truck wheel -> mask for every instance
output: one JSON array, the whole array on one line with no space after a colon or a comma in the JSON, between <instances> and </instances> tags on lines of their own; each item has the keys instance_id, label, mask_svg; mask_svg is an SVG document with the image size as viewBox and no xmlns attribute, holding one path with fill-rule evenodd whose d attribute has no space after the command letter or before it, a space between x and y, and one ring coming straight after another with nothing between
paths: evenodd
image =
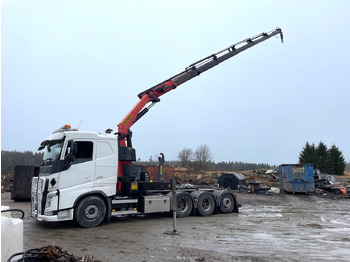
<instances>
[{"instance_id":1,"label":"truck wheel","mask_svg":"<svg viewBox=\"0 0 350 262\"><path fill-rule=\"evenodd\" d=\"M176 198L177 204L176 216L179 217L187 217L191 213L193 208L193 204L191 196L187 193L184 192L177 194Z\"/></svg>"},{"instance_id":2,"label":"truck wheel","mask_svg":"<svg viewBox=\"0 0 350 262\"><path fill-rule=\"evenodd\" d=\"M212 214L215 208L215 203L214 199L212 195L205 193L207 194L203 194L199 197L198 202L197 208L198 212L201 216L208 216Z\"/></svg>"},{"instance_id":3,"label":"truck wheel","mask_svg":"<svg viewBox=\"0 0 350 262\"><path fill-rule=\"evenodd\" d=\"M231 194L223 194L220 200L220 209L221 213L231 213L233 211L235 204L233 198Z\"/></svg>"},{"instance_id":4,"label":"truck wheel","mask_svg":"<svg viewBox=\"0 0 350 262\"><path fill-rule=\"evenodd\" d=\"M75 221L82 227L93 227L97 226L104 220L106 213L106 205L104 201L100 197L96 196L90 196L83 198L78 204L75 209Z\"/></svg>"}]
</instances>

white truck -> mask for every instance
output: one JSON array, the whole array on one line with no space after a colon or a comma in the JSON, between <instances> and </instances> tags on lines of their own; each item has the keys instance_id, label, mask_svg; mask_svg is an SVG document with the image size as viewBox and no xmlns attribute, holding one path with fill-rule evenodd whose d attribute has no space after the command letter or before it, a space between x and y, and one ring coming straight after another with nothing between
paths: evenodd
<instances>
[{"instance_id":1,"label":"white truck","mask_svg":"<svg viewBox=\"0 0 350 262\"><path fill-rule=\"evenodd\" d=\"M146 113L156 103L160 101L160 96L174 89L179 85L241 52L275 35L280 35L283 40L282 30L278 28L267 33L263 33L235 44L219 52L209 56L189 66L184 71L161 83L139 94L139 101L118 125L118 132L114 133L110 128L104 133L80 131L66 125L53 132L50 136L41 143L39 150L43 150L44 156L39 175L32 179L32 217L39 221L54 221L75 220L81 227L95 227L112 216L144 214L160 212L170 212L171 206L171 187L169 182L159 181L150 181L148 173L142 171L142 167L135 164L136 154L131 142L132 135L130 127ZM227 213L238 212L239 201L232 190L196 189L178 189L176 193L176 213L177 217L183 217L196 213L203 216L208 216L215 212Z\"/></svg>"}]
</instances>

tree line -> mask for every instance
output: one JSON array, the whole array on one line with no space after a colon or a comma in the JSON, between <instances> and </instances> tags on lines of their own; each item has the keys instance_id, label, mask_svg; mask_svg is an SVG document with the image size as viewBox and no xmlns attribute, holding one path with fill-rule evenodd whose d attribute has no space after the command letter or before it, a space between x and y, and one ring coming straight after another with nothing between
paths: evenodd
<instances>
[{"instance_id":1,"label":"tree line","mask_svg":"<svg viewBox=\"0 0 350 262\"><path fill-rule=\"evenodd\" d=\"M6 175L14 171L14 167L17 165L40 165L42 161L43 156L43 152L38 152L34 153L30 151L26 151L22 152L18 151L6 151L2 150L1 153L1 175Z\"/></svg>"},{"instance_id":2,"label":"tree line","mask_svg":"<svg viewBox=\"0 0 350 262\"><path fill-rule=\"evenodd\" d=\"M194 150L189 148L185 148L180 151L178 155L178 159L181 167L194 168L204 170L209 170L232 171L241 171L257 169L268 169L275 168L277 167L266 164L261 163L261 164L252 163L236 162L231 161L227 162L223 161L216 163L213 160L213 156L210 147L207 145L203 144L199 146Z\"/></svg>"},{"instance_id":3,"label":"tree line","mask_svg":"<svg viewBox=\"0 0 350 262\"><path fill-rule=\"evenodd\" d=\"M207 161L205 169L201 168L199 163L195 161L191 161L185 166L184 166L182 162L177 160L166 160L164 164L166 166L171 166L177 168L185 167L191 169L200 170L206 170L229 171L244 171L248 170L267 169L276 169L277 166L261 163L249 163L238 161L222 161L216 163L212 161ZM136 163L140 165L147 166L153 166L158 165L159 162L153 159L155 159L153 156L151 161L142 161L139 159Z\"/></svg>"},{"instance_id":4,"label":"tree line","mask_svg":"<svg viewBox=\"0 0 350 262\"><path fill-rule=\"evenodd\" d=\"M194 150L190 148L183 148L178 154L177 160L167 161L164 164L167 166L179 167L183 167L198 170L208 170L231 171L241 171L257 169L269 169L276 168L276 166L272 166L268 164L258 163L249 163L229 161L227 162L223 161L215 163L213 160L213 156L210 148L208 145L202 144ZM158 156L150 157L148 161L142 161L138 159L137 163L141 165L159 165Z\"/></svg>"},{"instance_id":5,"label":"tree line","mask_svg":"<svg viewBox=\"0 0 350 262\"><path fill-rule=\"evenodd\" d=\"M346 165L345 170L346 171L350 172L350 163L349 161Z\"/></svg>"},{"instance_id":6,"label":"tree line","mask_svg":"<svg viewBox=\"0 0 350 262\"><path fill-rule=\"evenodd\" d=\"M333 145L328 149L326 145L322 142L319 142L318 147L313 143L306 142L306 144L300 153L299 158L299 163L302 164L307 164L305 163L313 164L315 169L319 169L321 172L331 174L339 175L343 175L344 172L347 165L344 157L342 153L339 148Z\"/></svg>"}]
</instances>

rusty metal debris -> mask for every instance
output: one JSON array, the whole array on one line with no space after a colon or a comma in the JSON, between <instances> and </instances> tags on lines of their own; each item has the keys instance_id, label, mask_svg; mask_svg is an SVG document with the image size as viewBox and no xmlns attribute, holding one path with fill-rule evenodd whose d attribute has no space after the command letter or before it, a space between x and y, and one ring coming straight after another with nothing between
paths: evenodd
<instances>
[{"instance_id":1,"label":"rusty metal debris","mask_svg":"<svg viewBox=\"0 0 350 262\"><path fill-rule=\"evenodd\" d=\"M322 173L318 170L316 168L314 176L315 186L315 193L318 195L337 198L341 197L344 198L350 198L350 184L348 180L333 175Z\"/></svg>"},{"instance_id":2,"label":"rusty metal debris","mask_svg":"<svg viewBox=\"0 0 350 262\"><path fill-rule=\"evenodd\" d=\"M63 251L61 247L57 246L47 245L46 246L39 248L31 249L23 253L19 253L15 254L6 261L11 262L32 262L36 261L49 262L98 262L98 260L94 260L92 255L85 256L80 258L76 258L73 254L69 254L67 251ZM23 254L23 257L17 260L13 261L11 259L15 257Z\"/></svg>"},{"instance_id":3,"label":"rusty metal debris","mask_svg":"<svg viewBox=\"0 0 350 262\"><path fill-rule=\"evenodd\" d=\"M39 261L62 262L62 261L73 262L77 262L76 258L72 255L68 254L68 252L67 251L63 251L61 247L56 246L48 245L43 247L29 250L24 253L22 258L18 260L16 260L16 262ZM7 261L11 261L11 257L10 259Z\"/></svg>"}]
</instances>

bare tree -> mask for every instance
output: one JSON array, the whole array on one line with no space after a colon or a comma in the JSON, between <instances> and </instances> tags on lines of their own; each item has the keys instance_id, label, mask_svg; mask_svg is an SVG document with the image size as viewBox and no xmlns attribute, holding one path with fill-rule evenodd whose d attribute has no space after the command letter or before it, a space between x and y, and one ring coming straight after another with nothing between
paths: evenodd
<instances>
[{"instance_id":1,"label":"bare tree","mask_svg":"<svg viewBox=\"0 0 350 262\"><path fill-rule=\"evenodd\" d=\"M193 159L194 154L192 149L186 148L185 148L181 150L178 155L178 160L181 162L181 166L184 167L189 167L190 164Z\"/></svg>"},{"instance_id":2,"label":"bare tree","mask_svg":"<svg viewBox=\"0 0 350 262\"><path fill-rule=\"evenodd\" d=\"M195 160L198 164L201 169L206 169L208 165L209 162L213 159L210 147L207 145L201 145L199 146L198 146L194 154L195 156Z\"/></svg>"}]
</instances>

